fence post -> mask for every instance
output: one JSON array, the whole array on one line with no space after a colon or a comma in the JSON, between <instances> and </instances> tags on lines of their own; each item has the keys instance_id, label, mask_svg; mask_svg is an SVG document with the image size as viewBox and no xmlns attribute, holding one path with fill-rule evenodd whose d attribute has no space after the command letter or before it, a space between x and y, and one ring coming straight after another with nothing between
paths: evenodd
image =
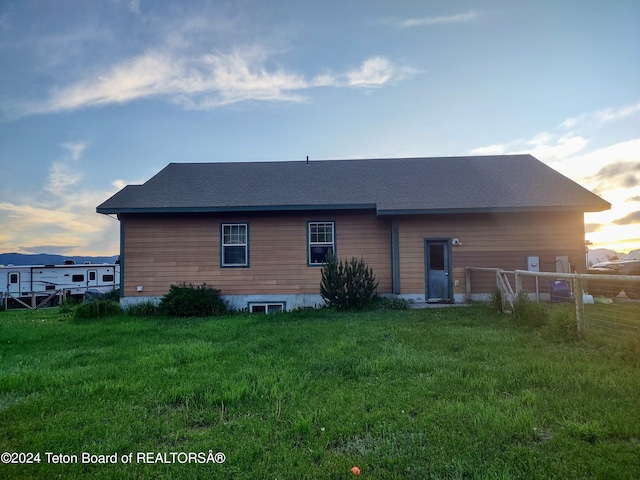
<instances>
[{"instance_id":1,"label":"fence post","mask_svg":"<svg viewBox=\"0 0 640 480\"><path fill-rule=\"evenodd\" d=\"M516 295L518 298L523 291L522 281L522 277L519 273L515 272Z\"/></svg>"},{"instance_id":2,"label":"fence post","mask_svg":"<svg viewBox=\"0 0 640 480\"><path fill-rule=\"evenodd\" d=\"M584 310L584 301L582 285L582 277L576 276L574 283L574 293L576 309L576 315L577 329L578 337L582 339L585 338Z\"/></svg>"},{"instance_id":3,"label":"fence post","mask_svg":"<svg viewBox=\"0 0 640 480\"><path fill-rule=\"evenodd\" d=\"M471 270L467 267L465 267L465 276L466 298L466 302L469 303L471 302Z\"/></svg>"}]
</instances>

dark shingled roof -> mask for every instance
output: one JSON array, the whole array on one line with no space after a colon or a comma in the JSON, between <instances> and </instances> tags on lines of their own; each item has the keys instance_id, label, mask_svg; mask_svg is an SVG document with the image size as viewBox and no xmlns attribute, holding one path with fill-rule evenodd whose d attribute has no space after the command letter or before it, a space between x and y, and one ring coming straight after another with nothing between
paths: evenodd
<instances>
[{"instance_id":1,"label":"dark shingled roof","mask_svg":"<svg viewBox=\"0 0 640 480\"><path fill-rule=\"evenodd\" d=\"M105 214L130 213L265 211L337 209L375 209L379 215L395 214L556 210L599 211L611 208L609 203L529 155L502 155L494 156L310 161L211 163L172 163L142 185L129 185L99 206L96 212Z\"/></svg>"}]
</instances>

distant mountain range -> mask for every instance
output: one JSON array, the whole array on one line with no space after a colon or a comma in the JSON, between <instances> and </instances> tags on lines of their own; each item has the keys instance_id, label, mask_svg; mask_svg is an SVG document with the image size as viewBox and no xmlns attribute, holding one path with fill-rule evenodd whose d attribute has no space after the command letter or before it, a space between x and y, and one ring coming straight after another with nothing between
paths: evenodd
<instances>
[{"instance_id":1,"label":"distant mountain range","mask_svg":"<svg viewBox=\"0 0 640 480\"><path fill-rule=\"evenodd\" d=\"M118 257L117 255L113 256L66 256L50 254L31 254L9 253L2 253L0 256L0 265L12 265L16 266L27 265L61 265L66 260L70 260L78 264L84 264L87 262L94 264L114 264Z\"/></svg>"}]
</instances>

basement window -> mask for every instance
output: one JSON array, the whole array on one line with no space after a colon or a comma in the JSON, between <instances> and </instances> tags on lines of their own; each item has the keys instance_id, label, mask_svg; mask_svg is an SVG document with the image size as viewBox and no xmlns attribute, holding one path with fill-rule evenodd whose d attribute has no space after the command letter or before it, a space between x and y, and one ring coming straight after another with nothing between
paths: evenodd
<instances>
[{"instance_id":1,"label":"basement window","mask_svg":"<svg viewBox=\"0 0 640 480\"><path fill-rule=\"evenodd\" d=\"M284 302L276 302L272 303L249 303L248 307L250 313L258 313L267 314L276 313L280 313L284 311Z\"/></svg>"}]
</instances>

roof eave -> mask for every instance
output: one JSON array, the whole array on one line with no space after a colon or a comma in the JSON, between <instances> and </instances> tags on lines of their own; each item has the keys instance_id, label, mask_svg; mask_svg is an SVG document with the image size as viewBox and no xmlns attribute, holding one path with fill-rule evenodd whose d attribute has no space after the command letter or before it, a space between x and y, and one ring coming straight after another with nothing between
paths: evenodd
<instances>
[{"instance_id":1,"label":"roof eave","mask_svg":"<svg viewBox=\"0 0 640 480\"><path fill-rule=\"evenodd\" d=\"M376 204L320 204L318 205L280 205L258 206L251 206L191 207L141 207L121 208L97 207L96 212L102 214L155 214L178 213L223 213L254 212L273 212L296 211L344 210L376 210Z\"/></svg>"},{"instance_id":2,"label":"roof eave","mask_svg":"<svg viewBox=\"0 0 640 480\"><path fill-rule=\"evenodd\" d=\"M416 215L468 214L485 213L515 213L538 212L568 212L572 211L585 212L596 212L608 210L610 206L602 208L594 208L594 206L577 205L569 206L534 206L512 207L490 207L468 208L455 208L411 209L377 209L377 216L393 216Z\"/></svg>"}]
</instances>

